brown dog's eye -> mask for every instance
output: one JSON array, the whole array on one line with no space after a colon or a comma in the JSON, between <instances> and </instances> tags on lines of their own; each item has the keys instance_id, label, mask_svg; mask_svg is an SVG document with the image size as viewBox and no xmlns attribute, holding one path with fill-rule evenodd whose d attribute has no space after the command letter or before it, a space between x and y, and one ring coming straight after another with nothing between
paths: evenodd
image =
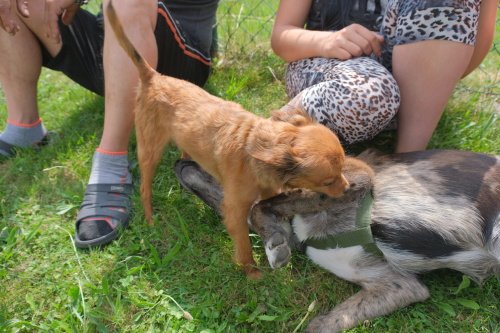
<instances>
[{"instance_id":1,"label":"brown dog's eye","mask_svg":"<svg viewBox=\"0 0 500 333\"><path fill-rule=\"evenodd\" d=\"M334 182L333 180L329 180L331 181L327 181L323 183L323 186L327 187L332 185Z\"/></svg>"}]
</instances>

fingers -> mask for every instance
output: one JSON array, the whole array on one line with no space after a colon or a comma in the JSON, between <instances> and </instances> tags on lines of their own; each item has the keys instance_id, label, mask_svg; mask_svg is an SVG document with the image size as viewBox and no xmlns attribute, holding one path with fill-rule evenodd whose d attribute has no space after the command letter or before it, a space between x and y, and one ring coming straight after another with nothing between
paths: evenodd
<instances>
[{"instance_id":1,"label":"fingers","mask_svg":"<svg viewBox=\"0 0 500 333\"><path fill-rule=\"evenodd\" d=\"M7 18L2 17L0 13L0 28L1 28L11 35L15 35L20 29L20 26L14 21Z\"/></svg>"},{"instance_id":2,"label":"fingers","mask_svg":"<svg viewBox=\"0 0 500 333\"><path fill-rule=\"evenodd\" d=\"M375 54L377 56L381 56L381 45L384 41L384 37L375 32L367 29L362 26L356 26L356 31L358 32L358 36L364 40L359 43L363 43L362 48L365 55Z\"/></svg>"},{"instance_id":3,"label":"fingers","mask_svg":"<svg viewBox=\"0 0 500 333\"><path fill-rule=\"evenodd\" d=\"M62 19L63 24L68 25L70 25L71 24L76 13L79 10L80 6L75 4L69 7L63 12Z\"/></svg>"},{"instance_id":4,"label":"fingers","mask_svg":"<svg viewBox=\"0 0 500 333\"><path fill-rule=\"evenodd\" d=\"M23 16L27 18L28 16L29 18L28 1L26 0L17 0L16 2L17 4L18 12Z\"/></svg>"},{"instance_id":5,"label":"fingers","mask_svg":"<svg viewBox=\"0 0 500 333\"><path fill-rule=\"evenodd\" d=\"M62 9L57 5L55 1L51 0L45 1L44 19L44 23L47 28L46 32L46 36L51 39L59 43L60 41L60 35L58 23L58 18L62 13Z\"/></svg>"},{"instance_id":6,"label":"fingers","mask_svg":"<svg viewBox=\"0 0 500 333\"><path fill-rule=\"evenodd\" d=\"M369 55L374 54L377 56L381 56L381 45L384 40L382 36L358 24L353 24L337 32L336 39L332 47L333 57L343 60L364 55Z\"/></svg>"},{"instance_id":7,"label":"fingers","mask_svg":"<svg viewBox=\"0 0 500 333\"><path fill-rule=\"evenodd\" d=\"M353 41L349 40L346 39L340 43L341 50L348 54L348 57L340 60L342 60L349 59L353 57L358 57L364 54L365 54L362 46L360 46L360 41L358 40Z\"/></svg>"},{"instance_id":8,"label":"fingers","mask_svg":"<svg viewBox=\"0 0 500 333\"><path fill-rule=\"evenodd\" d=\"M20 25L16 22L15 17L11 10L10 0L0 0L0 27L8 33L12 35L15 35L20 29Z\"/></svg>"},{"instance_id":9,"label":"fingers","mask_svg":"<svg viewBox=\"0 0 500 333\"><path fill-rule=\"evenodd\" d=\"M79 5L75 4L74 0L45 0L44 23L47 28L47 32L46 33L47 37L59 43L61 38L59 28L59 17L61 17L62 23L67 25L71 24L76 13L79 9Z\"/></svg>"},{"instance_id":10,"label":"fingers","mask_svg":"<svg viewBox=\"0 0 500 333\"><path fill-rule=\"evenodd\" d=\"M13 20L8 17L6 17L0 13L0 28L1 28L11 35L15 35L20 29L20 26Z\"/></svg>"}]
</instances>

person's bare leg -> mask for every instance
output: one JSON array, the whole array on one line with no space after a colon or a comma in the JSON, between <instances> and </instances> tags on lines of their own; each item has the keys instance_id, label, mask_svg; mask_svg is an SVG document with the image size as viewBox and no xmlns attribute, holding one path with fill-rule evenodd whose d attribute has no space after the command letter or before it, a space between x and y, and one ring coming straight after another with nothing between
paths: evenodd
<instances>
[{"instance_id":1,"label":"person's bare leg","mask_svg":"<svg viewBox=\"0 0 500 333\"><path fill-rule=\"evenodd\" d=\"M36 96L36 89L37 83L41 70L41 55L38 42L31 31L30 32L24 24L21 29L14 37L8 34L4 31L0 29L0 54L2 54L2 60L0 63L0 80L5 95L8 114L9 119L22 123L31 123L39 119Z\"/></svg>"},{"instance_id":2,"label":"person's bare leg","mask_svg":"<svg viewBox=\"0 0 500 333\"><path fill-rule=\"evenodd\" d=\"M2 57L0 64L0 82L5 95L8 115L6 131L2 133L2 140L16 146L26 146L41 139L45 132L39 116L37 101L37 83L41 72L42 60L40 45L40 41L45 44L50 53L54 55L58 53L61 46L37 36L42 29L43 17L37 13L43 13L40 2L29 2L29 9L32 14L29 19L19 18L20 30L16 35L12 36L0 29L0 53Z\"/></svg>"},{"instance_id":3,"label":"person's bare leg","mask_svg":"<svg viewBox=\"0 0 500 333\"><path fill-rule=\"evenodd\" d=\"M94 154L88 189L101 193L109 190L98 190L95 184L110 186L113 191L132 182L131 176L128 168L128 144L134 121L133 107L135 103L136 90L139 78L137 70L118 42L107 20L106 10L109 0L105 0L103 4L106 19L104 36L103 61L105 88L105 115L103 132L99 146ZM154 33L157 17L157 1L153 0L136 1L132 0L122 0L113 2L120 21L124 23L125 32L139 52L154 69L157 64L157 47ZM104 197L94 205L92 193L87 201L87 194L77 219L83 223L77 222L77 235L76 246L81 247L88 247L107 243L113 239L106 238L112 234L119 219L112 218L114 213L123 214L122 222L129 217L129 194L122 192L112 200L123 200L123 206L117 205L109 209L114 212L106 212L103 207L109 204ZM97 211L92 209L97 204Z\"/></svg>"},{"instance_id":4,"label":"person's bare leg","mask_svg":"<svg viewBox=\"0 0 500 333\"><path fill-rule=\"evenodd\" d=\"M103 184L132 183L128 167L127 149L134 121L133 108L135 103L136 89L138 82L138 72L131 60L120 46L110 25L106 21L104 34L103 61L105 88L105 112L104 127L100 144L95 153L89 184ZM124 26L126 34L143 57L155 68L157 62L157 47L154 33L157 15L156 9L157 2L153 0L139 1L124 0L115 6L118 16L122 22L134 22ZM105 0L104 5L105 12L110 0Z\"/></svg>"},{"instance_id":5,"label":"person's bare leg","mask_svg":"<svg viewBox=\"0 0 500 333\"><path fill-rule=\"evenodd\" d=\"M421 150L425 150L456 84L462 76L469 63L474 49L470 46L456 42L431 40L396 46L393 53L393 73L401 91L401 103L398 115L398 136L396 148L396 152L405 152Z\"/></svg>"},{"instance_id":6,"label":"person's bare leg","mask_svg":"<svg viewBox=\"0 0 500 333\"><path fill-rule=\"evenodd\" d=\"M104 129L99 148L114 152L127 151L130 133L133 127L133 107L135 99L135 89L138 83L138 73L132 62L119 45L109 24L105 24L104 59L105 93L105 112ZM157 63L157 47L154 33L157 15L157 2L150 0L135 1L121 0L115 3L117 14L121 21L125 23L124 28L127 35L137 49L154 69ZM105 0L104 7L105 8L110 0Z\"/></svg>"}]
</instances>

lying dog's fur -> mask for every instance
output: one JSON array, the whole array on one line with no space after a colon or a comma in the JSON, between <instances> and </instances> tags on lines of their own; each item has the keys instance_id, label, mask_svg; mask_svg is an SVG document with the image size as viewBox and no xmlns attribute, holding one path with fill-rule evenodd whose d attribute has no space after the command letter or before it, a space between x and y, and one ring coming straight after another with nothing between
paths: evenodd
<instances>
[{"instance_id":1,"label":"lying dog's fur","mask_svg":"<svg viewBox=\"0 0 500 333\"><path fill-rule=\"evenodd\" d=\"M367 319L386 314L412 303L425 300L429 295L428 289L417 279L416 274L434 269L449 268L461 271L480 283L487 277L500 274L500 157L460 151L427 151L383 156L367 151L359 156L360 160L347 157L344 172L352 187L340 199L332 199L320 194L297 190L261 202L252 209L251 226L263 239L271 267L280 267L289 261L291 244L301 244L307 239L320 239L354 230L356 212L361 199L371 190L374 197L371 218L371 229L376 244L383 254L383 258L365 250L362 246L322 250L305 246L306 253L313 261L340 277L362 286L362 290L334 308L331 312L317 317L309 324L307 332L335 332L352 327ZM293 226L293 233L290 227L290 220Z\"/></svg>"},{"instance_id":2,"label":"lying dog's fur","mask_svg":"<svg viewBox=\"0 0 500 333\"><path fill-rule=\"evenodd\" d=\"M191 83L159 74L145 62L126 36L110 2L107 11L109 21L121 45L139 70L140 83L135 112L135 123L137 136L138 156L141 174L141 194L146 218L150 224L152 220L151 193L152 179L165 147L170 142L174 142L184 153L197 162L222 184L226 194L223 205L224 222L235 245L235 259L252 278L260 274L255 268L248 232L247 217L251 206L258 198L268 198L279 193L280 189L302 187L339 197L349 185L341 173L344 157L344 153L337 137L325 127L304 116L294 118L295 126L286 121L277 121L261 118L243 109L240 105L217 98Z\"/></svg>"}]
</instances>

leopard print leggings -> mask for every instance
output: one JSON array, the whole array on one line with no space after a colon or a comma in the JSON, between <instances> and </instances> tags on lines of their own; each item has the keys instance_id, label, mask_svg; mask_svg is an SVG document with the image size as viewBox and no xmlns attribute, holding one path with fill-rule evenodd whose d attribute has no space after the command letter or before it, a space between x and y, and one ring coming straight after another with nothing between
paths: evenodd
<instances>
[{"instance_id":1,"label":"leopard print leggings","mask_svg":"<svg viewBox=\"0 0 500 333\"><path fill-rule=\"evenodd\" d=\"M350 144L371 139L386 127L398 111L400 100L399 88L391 73L392 52L393 46L426 40L445 40L454 41L470 45L474 45L477 28L477 22L480 0L389 0L383 19L381 30L386 42L380 59L361 57L343 61L335 59L319 58L302 59L289 64L286 73L286 87L288 96L292 98L301 93L300 98L301 105L314 119L328 127L337 134L343 143Z\"/></svg>"}]
</instances>

